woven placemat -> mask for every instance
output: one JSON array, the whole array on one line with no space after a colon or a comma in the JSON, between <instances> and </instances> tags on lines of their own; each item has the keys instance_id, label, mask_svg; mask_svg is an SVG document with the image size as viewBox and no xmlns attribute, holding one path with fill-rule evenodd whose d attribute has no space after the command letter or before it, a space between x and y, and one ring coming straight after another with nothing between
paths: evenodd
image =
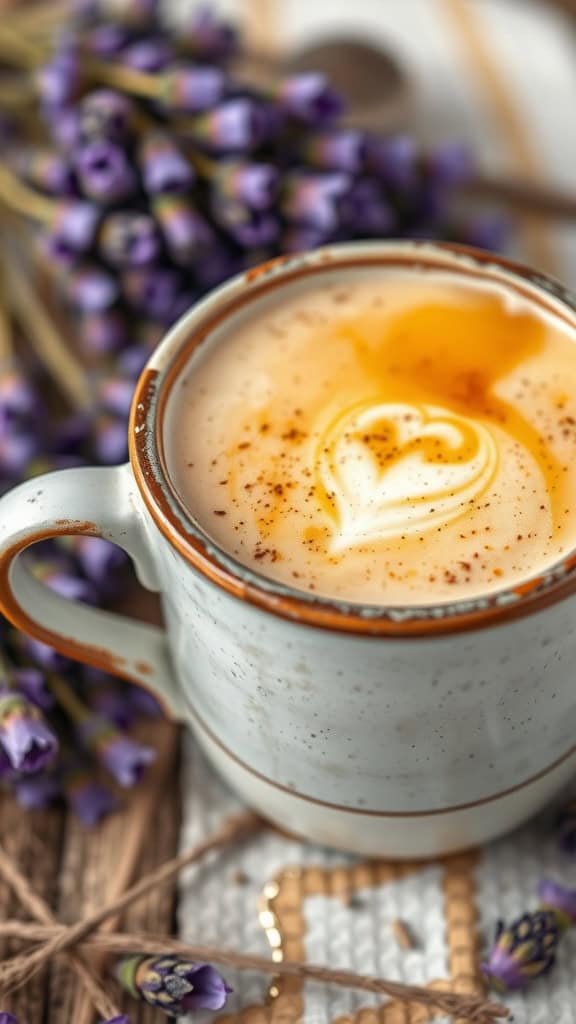
<instances>
[{"instance_id":1,"label":"woven placemat","mask_svg":"<svg viewBox=\"0 0 576 1024\"><path fill-rule=\"evenodd\" d=\"M393 863L384 861L368 862L296 840L271 829L218 860L218 864L191 869L182 879L179 904L180 931L183 938L281 957L303 959L411 983L449 986L462 992L483 993L478 967L484 941L493 934L497 917L511 918L534 905L537 881L545 875L569 886L576 883L576 864L557 850L549 814L521 830L484 848L434 862ZM226 972L235 990L220 1024L365 1024L414 1024L440 1018L424 1008L384 1002L380 997L286 979L272 981L256 974ZM184 774L184 817L181 840L183 848L192 845L240 807L239 801L222 785L190 739L186 743ZM528 995L508 999L515 1024L574 1024L576 1020L576 931L564 937L554 974L533 985ZM413 936L414 948L403 949L394 932L394 921L404 922Z\"/></svg>"}]
</instances>

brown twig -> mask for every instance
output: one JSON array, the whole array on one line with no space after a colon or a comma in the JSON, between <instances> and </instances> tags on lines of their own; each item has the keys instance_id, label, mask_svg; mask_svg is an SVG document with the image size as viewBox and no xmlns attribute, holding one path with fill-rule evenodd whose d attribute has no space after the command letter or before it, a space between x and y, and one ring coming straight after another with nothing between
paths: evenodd
<instances>
[{"instance_id":1,"label":"brown twig","mask_svg":"<svg viewBox=\"0 0 576 1024\"><path fill-rule=\"evenodd\" d=\"M25 909L40 922L49 926L58 926L58 922L41 896L37 894L19 870L17 866L0 845L0 874L4 880L13 890ZM107 1018L119 1015L119 1010L100 983L91 966L84 961L77 952L66 953L66 958L82 983L99 1013Z\"/></svg>"},{"instance_id":2,"label":"brown twig","mask_svg":"<svg viewBox=\"0 0 576 1024\"><path fill-rule=\"evenodd\" d=\"M176 876L184 867L201 859L209 853L255 833L264 826L262 822L254 813L246 812L228 820L223 826L192 849L171 859L127 890L120 897L93 914L60 932L43 946L27 955L15 958L0 966L0 992L7 993L20 987L31 979L50 958L70 948L92 932L109 917L114 917L139 898L157 886L164 884Z\"/></svg>"},{"instance_id":3,"label":"brown twig","mask_svg":"<svg viewBox=\"0 0 576 1024\"><path fill-rule=\"evenodd\" d=\"M119 954L175 955L187 959L271 974L289 976L371 992L407 1002L413 1002L473 1021L508 1017L507 1007L479 997L396 982L343 970L337 970L319 965L285 960L277 963L265 957L201 945L193 945L163 936L144 934L135 935L111 933L104 936L97 933L81 944L82 949L91 954L102 950ZM49 928L13 921L0 923L0 936L38 942L47 942L70 930L65 927Z\"/></svg>"}]
</instances>

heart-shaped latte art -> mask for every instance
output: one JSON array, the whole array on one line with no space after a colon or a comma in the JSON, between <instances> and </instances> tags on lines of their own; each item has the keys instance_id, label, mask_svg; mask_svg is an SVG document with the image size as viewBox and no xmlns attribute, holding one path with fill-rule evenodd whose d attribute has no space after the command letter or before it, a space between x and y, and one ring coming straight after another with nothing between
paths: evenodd
<instances>
[{"instance_id":1,"label":"heart-shaped latte art","mask_svg":"<svg viewBox=\"0 0 576 1024\"><path fill-rule=\"evenodd\" d=\"M479 498L489 485L497 468L498 452L494 436L484 424L434 406L420 404L375 402L362 404L340 415L331 423L321 439L317 451L318 484L334 523L331 548L335 552L351 547L444 525L463 514L467 504Z\"/></svg>"}]
</instances>

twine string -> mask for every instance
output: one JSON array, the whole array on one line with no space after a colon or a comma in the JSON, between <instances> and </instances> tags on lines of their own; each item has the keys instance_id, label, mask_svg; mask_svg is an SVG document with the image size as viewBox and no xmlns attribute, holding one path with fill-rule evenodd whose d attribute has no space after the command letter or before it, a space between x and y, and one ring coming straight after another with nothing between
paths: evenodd
<instances>
[{"instance_id":1,"label":"twine string","mask_svg":"<svg viewBox=\"0 0 576 1024\"><path fill-rule=\"evenodd\" d=\"M4 880L12 889L24 908L39 921L48 926L58 927L59 923L49 907L38 893L31 887L14 862L0 844L0 874ZM103 987L92 969L77 952L71 952L65 957L81 981L99 1013L106 1018L117 1016L120 1012Z\"/></svg>"},{"instance_id":2,"label":"twine string","mask_svg":"<svg viewBox=\"0 0 576 1024\"><path fill-rule=\"evenodd\" d=\"M0 991L6 994L21 987L33 978L51 958L70 948L92 932L109 917L117 915L138 899L157 887L170 881L185 867L201 859L211 852L252 835L263 827L262 820L250 811L231 818L219 829L193 848L169 860L129 888L117 899L77 923L58 932L43 946L26 955L15 957L0 966Z\"/></svg>"},{"instance_id":3,"label":"twine string","mask_svg":"<svg viewBox=\"0 0 576 1024\"><path fill-rule=\"evenodd\" d=\"M343 970L335 970L324 966L294 961L283 961L276 963L265 957L205 945L191 944L163 936L151 934L96 933L81 943L80 949L87 954L95 955L102 952L118 954L174 955L185 959L277 975L290 976L322 983L331 983L347 989L353 988L391 997L404 1002L416 1002L441 1011L462 1016L471 1021L500 1018L507 1016L508 1012L505 1007L478 997L406 984ZM46 942L70 929L65 926L48 927L14 921L0 922L0 936L32 942Z\"/></svg>"}]
</instances>

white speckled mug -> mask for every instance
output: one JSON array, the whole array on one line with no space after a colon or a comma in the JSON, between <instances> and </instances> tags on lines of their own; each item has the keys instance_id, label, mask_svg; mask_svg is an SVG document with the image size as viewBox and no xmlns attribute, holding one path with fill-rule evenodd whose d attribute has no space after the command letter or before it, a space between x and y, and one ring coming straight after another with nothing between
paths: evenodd
<instances>
[{"instance_id":1,"label":"white speckled mug","mask_svg":"<svg viewBox=\"0 0 576 1024\"><path fill-rule=\"evenodd\" d=\"M357 243L275 261L226 283L184 316L155 352L137 385L130 428L131 461L123 467L74 469L30 480L0 501L0 606L19 628L71 656L122 675L152 689L175 715L188 723L216 768L249 803L286 829L323 843L369 855L409 858L442 854L489 839L518 824L544 804L572 774L576 765L576 558L568 559L537 579L481 599L423 608L352 606L302 593L250 571L214 546L179 501L167 475L163 454L163 416L170 387L196 347L210 344L219 325L306 275L346 274L351 267L383 265L427 265L463 275L481 275L528 296L576 328L575 304L558 286L506 261L455 247L417 243ZM47 537L80 533L103 536L129 552L142 583L161 593L167 632L63 600L30 575L19 553Z\"/></svg>"}]
</instances>

